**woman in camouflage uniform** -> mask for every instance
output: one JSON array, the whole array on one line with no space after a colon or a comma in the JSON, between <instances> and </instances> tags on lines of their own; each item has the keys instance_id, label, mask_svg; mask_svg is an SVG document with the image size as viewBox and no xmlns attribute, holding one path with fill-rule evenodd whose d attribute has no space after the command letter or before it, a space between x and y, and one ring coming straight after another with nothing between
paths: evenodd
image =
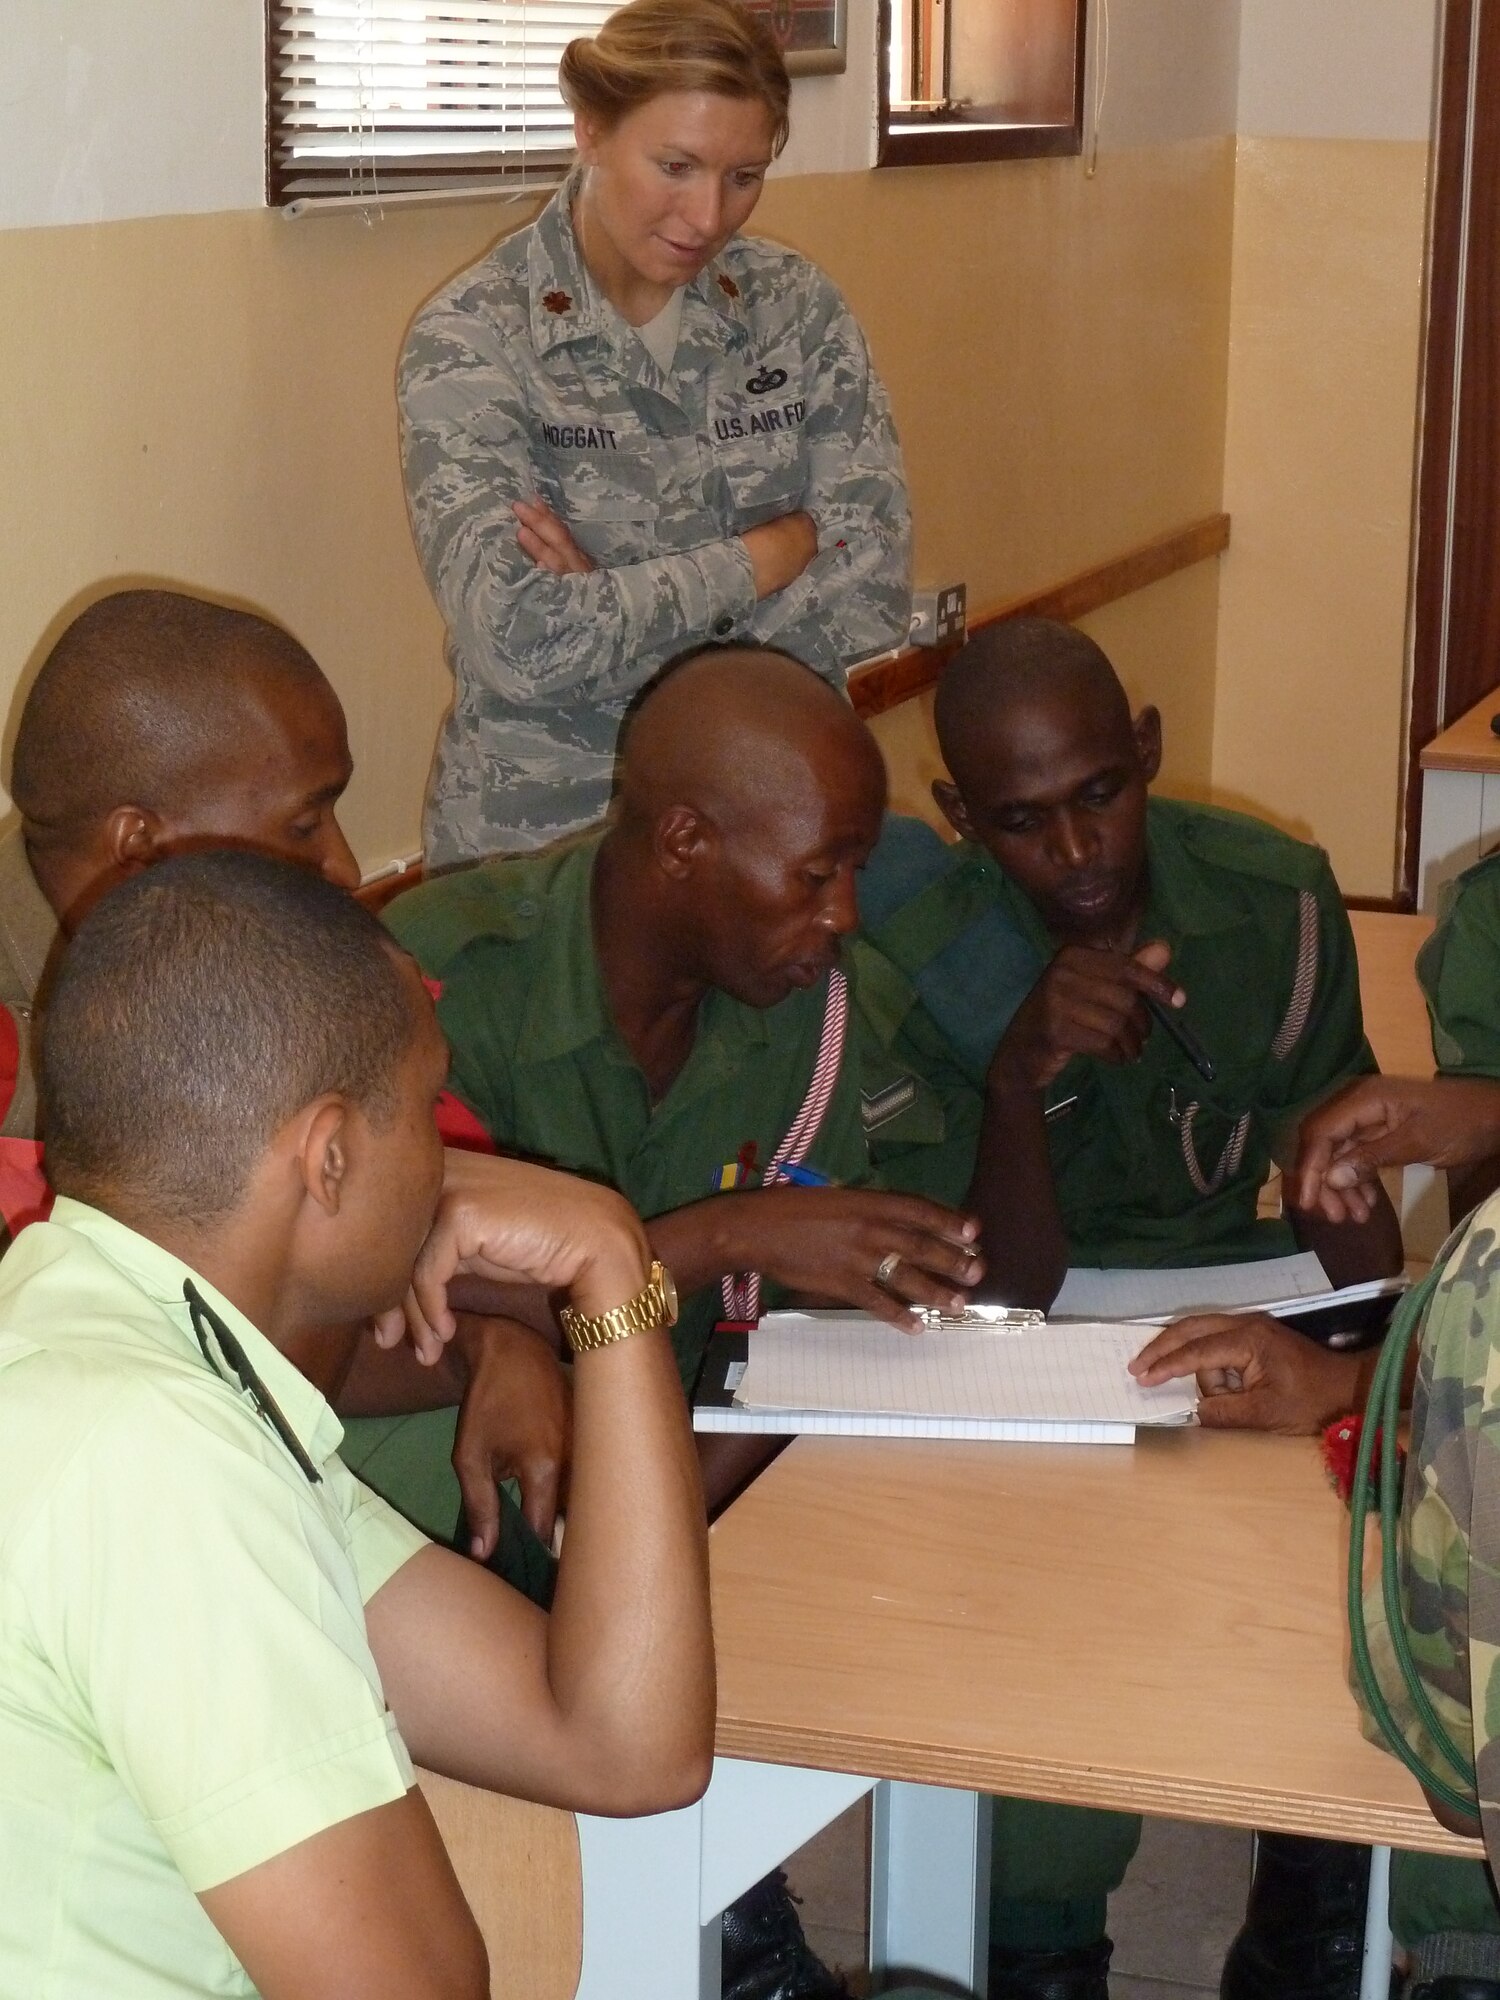
<instances>
[{"instance_id":1,"label":"woman in camouflage uniform","mask_svg":"<svg viewBox=\"0 0 1500 2000\"><path fill-rule=\"evenodd\" d=\"M849 664L905 639L909 604L909 516L897 436L861 332L831 281L796 253L740 235L787 135L788 75L769 31L731 0L631 0L591 39L574 40L563 57L559 84L575 115L579 164L538 220L449 283L416 317L398 370L403 459L415 541L447 628L456 697L439 743L425 826L428 864L536 846L599 817L607 804L617 730L630 697L672 656L712 638L783 647L840 685Z\"/></svg>"}]
</instances>

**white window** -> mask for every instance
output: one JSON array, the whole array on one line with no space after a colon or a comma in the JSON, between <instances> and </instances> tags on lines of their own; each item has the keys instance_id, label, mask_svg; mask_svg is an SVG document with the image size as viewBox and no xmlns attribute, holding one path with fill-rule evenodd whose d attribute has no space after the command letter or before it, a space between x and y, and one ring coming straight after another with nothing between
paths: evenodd
<instances>
[{"instance_id":1,"label":"white window","mask_svg":"<svg viewBox=\"0 0 1500 2000\"><path fill-rule=\"evenodd\" d=\"M268 0L268 199L274 204L333 196L373 198L402 191L513 185L531 175L554 179L573 157L572 121L556 87L559 58L571 38L596 32L618 0Z\"/></svg>"}]
</instances>

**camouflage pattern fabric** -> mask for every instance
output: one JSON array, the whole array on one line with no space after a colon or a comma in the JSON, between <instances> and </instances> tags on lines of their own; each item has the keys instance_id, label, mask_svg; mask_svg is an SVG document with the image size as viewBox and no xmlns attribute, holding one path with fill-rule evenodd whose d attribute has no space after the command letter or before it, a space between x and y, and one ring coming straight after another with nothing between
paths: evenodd
<instances>
[{"instance_id":1,"label":"camouflage pattern fabric","mask_svg":"<svg viewBox=\"0 0 1500 2000\"><path fill-rule=\"evenodd\" d=\"M1486 1847L1492 1862L1500 1857L1500 1199L1499 1194L1480 1207L1450 1253L1422 1324L1399 1544L1402 1601L1412 1652L1425 1689L1459 1751L1475 1754ZM1453 1781L1450 1766L1416 1715L1395 1659L1377 1578L1365 1591L1365 1615L1375 1673L1404 1737L1433 1770ZM1381 1740L1374 1722L1361 1713L1366 1735Z\"/></svg>"},{"instance_id":2,"label":"camouflage pattern fabric","mask_svg":"<svg viewBox=\"0 0 1500 2000\"><path fill-rule=\"evenodd\" d=\"M664 375L638 335L594 289L577 249L570 215L576 175L536 221L447 285L416 317L398 366L403 471L416 546L445 624L456 695L438 746L424 829L428 865L539 846L599 818L608 804L616 737L628 701L665 661L699 641L760 641L788 651L840 686L848 664L905 640L909 609L910 522L898 440L861 332L831 281L798 254L755 239L734 239L686 290L674 368ZM820 552L800 579L758 603L742 532L800 508L816 520ZM597 568L588 575L552 576L521 551L511 502L536 497L560 516Z\"/></svg>"}]
</instances>

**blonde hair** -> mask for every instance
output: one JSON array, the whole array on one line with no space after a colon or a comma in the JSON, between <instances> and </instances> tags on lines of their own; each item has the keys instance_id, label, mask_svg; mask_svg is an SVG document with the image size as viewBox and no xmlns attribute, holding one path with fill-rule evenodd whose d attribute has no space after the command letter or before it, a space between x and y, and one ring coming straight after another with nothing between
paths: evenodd
<instances>
[{"instance_id":1,"label":"blonde hair","mask_svg":"<svg viewBox=\"0 0 1500 2000\"><path fill-rule=\"evenodd\" d=\"M592 118L607 132L638 107L666 93L704 92L733 99L759 101L769 113L773 129L773 153L779 154L788 139L790 83L783 56L768 27L734 0L632 0L610 16L595 37L575 39L566 46L559 69L559 89L571 109Z\"/></svg>"}]
</instances>

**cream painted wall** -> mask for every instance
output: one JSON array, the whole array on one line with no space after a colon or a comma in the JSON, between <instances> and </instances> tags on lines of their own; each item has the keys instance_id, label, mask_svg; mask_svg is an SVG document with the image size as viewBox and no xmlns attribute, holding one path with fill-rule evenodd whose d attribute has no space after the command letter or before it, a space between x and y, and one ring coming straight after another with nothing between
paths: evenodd
<instances>
[{"instance_id":1,"label":"cream painted wall","mask_svg":"<svg viewBox=\"0 0 1500 2000\"><path fill-rule=\"evenodd\" d=\"M403 327L422 297L529 211L492 202L325 216L292 225L259 209L259 1L12 0L0 93L0 339L0 474L12 499L0 563L0 704L7 708L66 616L111 581L153 576L243 599L290 624L326 664L348 707L358 770L346 820L367 866L412 848L431 741L447 692L438 624L409 545L395 452L392 375ZM795 149L768 191L756 225L814 255L847 287L890 385L908 450L924 579L965 578L976 607L1042 584L1216 508L1221 497L1232 168L1237 0L1112 0L1113 46L1096 177L1075 160L865 174L874 63L873 8L853 0L848 74L797 84ZM1215 575L1209 564L1191 585L1149 593L1112 614L1113 641L1134 684L1166 707L1184 784L1208 777L1213 708ZM156 80L140 59L145 21L167 58ZM171 110L185 111L180 144L169 136Z\"/></svg>"},{"instance_id":2,"label":"cream painted wall","mask_svg":"<svg viewBox=\"0 0 1500 2000\"><path fill-rule=\"evenodd\" d=\"M1394 883L1401 722L1407 666L1406 619L1435 23L1433 0L1243 0L1224 495L1234 534L1222 570L1213 772L1216 792L1326 844L1346 892L1386 896Z\"/></svg>"},{"instance_id":3,"label":"cream painted wall","mask_svg":"<svg viewBox=\"0 0 1500 2000\"><path fill-rule=\"evenodd\" d=\"M108 579L151 575L246 599L290 625L326 665L348 708L358 770L346 820L367 866L414 847L428 754L447 690L437 623L407 537L395 449L392 374L403 326L420 298L521 215L495 206L394 212L371 225L350 214L292 226L258 211L0 234L0 376L11 389L0 417L0 476L13 496L0 597L0 701L36 662L63 614ZM1045 582L1218 505L1232 160L1227 140L1106 156L1092 182L1073 163L787 179L768 190L759 222L830 266L846 284L890 385L908 448L924 574L965 574L979 605ZM1213 632L1197 610L1154 670L1153 686L1207 776L1212 705Z\"/></svg>"}]
</instances>

